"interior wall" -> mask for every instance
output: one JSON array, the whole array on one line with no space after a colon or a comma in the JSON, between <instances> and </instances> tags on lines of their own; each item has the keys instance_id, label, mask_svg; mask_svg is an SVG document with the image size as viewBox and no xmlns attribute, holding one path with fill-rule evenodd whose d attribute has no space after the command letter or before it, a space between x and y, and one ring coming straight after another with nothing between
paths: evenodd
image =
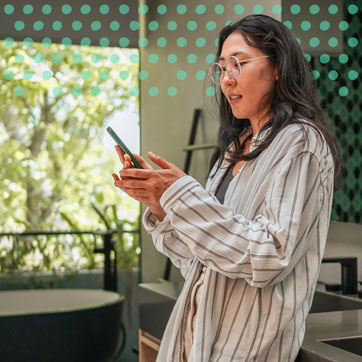
<instances>
[{"instance_id":1,"label":"interior wall","mask_svg":"<svg viewBox=\"0 0 362 362\"><path fill-rule=\"evenodd\" d=\"M280 18L280 1L245 1L231 0L226 3L214 0L169 1L145 0L142 4L144 13L140 20L141 24L140 37L141 41L140 52L141 79L140 83L141 139L141 153L145 156L149 150L161 156L183 169L185 158L183 147L187 144L193 115L195 108L201 108L203 113L202 120L197 136L197 142L215 142L218 125L212 85L207 78L198 80L195 75L201 78L202 72L207 72L208 62L212 62L216 49L215 41L218 37L218 33L227 21L234 21L246 15L258 12ZM142 254L141 261L143 282L154 281L162 277L166 263L166 258L156 251L148 234L142 229ZM190 172L200 183L204 184L211 151L195 151L193 157ZM172 268L171 279L176 280L180 278L178 271ZM162 38L166 39L167 45L163 47ZM177 79L186 74L186 79Z\"/></svg>"}]
</instances>

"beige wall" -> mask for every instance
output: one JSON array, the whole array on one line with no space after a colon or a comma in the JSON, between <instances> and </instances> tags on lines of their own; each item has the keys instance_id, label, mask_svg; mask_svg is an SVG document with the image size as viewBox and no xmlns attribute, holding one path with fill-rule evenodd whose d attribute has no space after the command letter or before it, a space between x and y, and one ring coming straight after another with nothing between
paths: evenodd
<instances>
[{"instance_id":1,"label":"beige wall","mask_svg":"<svg viewBox=\"0 0 362 362\"><path fill-rule=\"evenodd\" d=\"M214 142L218 126L217 117L212 103L213 97L205 96L205 88L210 86L209 82L195 79L195 73L200 70L207 71L206 55L216 52L215 40L218 36L219 31L228 20L236 20L243 16L253 13L254 6L258 4L264 4L264 13L280 19L280 15L273 14L272 7L278 2L262 1L246 1L242 2L246 11L241 15L236 14L234 9L241 1L233 0L225 2L210 0L173 1L145 0L144 3L150 8L141 20L141 26L140 37L146 37L150 43L145 47L140 49L140 67L149 73L148 78L141 81L140 103L141 107L141 152L144 156L149 150L166 158L182 169L184 165L185 154L182 150L188 140L194 108L201 108L203 112L202 124L198 131L198 142ZM153 281L163 276L166 259L155 250L149 236L142 229L142 281L146 282ZM204 183L211 151L198 151L194 153L190 173L202 183ZM196 14L195 7L203 3L207 9L204 15ZM207 44L199 49L195 44L195 40L199 37L204 37ZM191 52L197 55L198 61L194 64L188 64L187 57ZM179 70L185 70L189 76L184 80L178 80L176 75ZM166 37L168 46L162 48L157 45L158 37ZM158 4L165 4L167 8L167 13L161 16L157 11ZM151 97L147 91L154 86L159 88L159 96ZM160 24L158 30L150 31L147 25L152 21L156 21ZM188 30L187 25L188 21L196 21L199 27L194 31ZM178 91L177 96L172 97L167 94L167 89L172 86L176 87ZM217 14L214 10L216 4L223 4L226 11L222 14ZM177 46L176 40L180 37L187 39L187 45L181 48ZM154 64L149 64L149 57L152 53L159 55L159 61ZM186 4L187 13L180 15L177 11L178 4ZM175 21L178 25L177 30L173 31L168 30L167 25L169 21ZM210 31L205 28L208 21L215 21L217 26L215 30ZM179 60L174 64L170 64L167 59L169 54L175 54ZM178 271L173 270L172 279L179 279Z\"/></svg>"}]
</instances>

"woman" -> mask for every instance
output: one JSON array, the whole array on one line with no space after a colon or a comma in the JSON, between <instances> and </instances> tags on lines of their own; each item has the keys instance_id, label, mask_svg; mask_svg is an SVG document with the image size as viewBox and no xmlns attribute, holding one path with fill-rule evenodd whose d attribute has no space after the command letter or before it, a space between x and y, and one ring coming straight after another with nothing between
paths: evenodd
<instances>
[{"instance_id":1,"label":"woman","mask_svg":"<svg viewBox=\"0 0 362 362\"><path fill-rule=\"evenodd\" d=\"M171 259L185 277L185 283L166 328L157 361L168 362L191 361L198 362L215 361L294 361L303 341L306 319L312 301L328 231L334 182L340 168L338 150L333 138L328 132L320 109L315 100L309 66L293 34L279 21L265 15L250 15L223 29L220 34L217 56L218 62L210 67L209 76L219 87L220 126L217 147L211 161L211 168L205 189L193 178L162 158L149 153L149 158L162 169L154 170L141 157L136 156L146 169L140 170L130 168L130 158L118 151L124 166L119 177L114 174L115 184L134 198L149 206L143 220L145 228L152 236L156 248Z\"/></svg>"}]
</instances>

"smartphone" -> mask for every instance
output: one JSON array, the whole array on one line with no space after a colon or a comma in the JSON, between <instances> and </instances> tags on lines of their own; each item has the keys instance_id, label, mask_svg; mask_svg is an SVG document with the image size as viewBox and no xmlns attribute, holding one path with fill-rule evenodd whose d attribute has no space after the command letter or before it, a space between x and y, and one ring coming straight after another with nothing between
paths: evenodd
<instances>
[{"instance_id":1,"label":"smartphone","mask_svg":"<svg viewBox=\"0 0 362 362\"><path fill-rule=\"evenodd\" d=\"M135 167L141 169L143 169L142 165L139 162L133 155L132 153L111 127L107 127L107 131L114 140L120 147L124 153L126 153L130 156L131 160L131 164Z\"/></svg>"}]
</instances>

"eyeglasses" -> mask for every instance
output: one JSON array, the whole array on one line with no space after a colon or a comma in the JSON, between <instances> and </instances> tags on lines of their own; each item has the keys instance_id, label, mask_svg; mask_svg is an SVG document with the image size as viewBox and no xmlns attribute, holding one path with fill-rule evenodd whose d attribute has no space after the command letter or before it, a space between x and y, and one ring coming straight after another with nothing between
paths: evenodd
<instances>
[{"instance_id":1,"label":"eyeglasses","mask_svg":"<svg viewBox=\"0 0 362 362\"><path fill-rule=\"evenodd\" d=\"M269 57L267 56L262 56L241 60L240 60L235 56L231 56L226 59L224 65L217 63L212 63L209 68L208 73L211 79L214 83L219 85L223 81L226 71L229 77L235 79L239 77L241 72L241 64L250 61Z\"/></svg>"}]
</instances>

